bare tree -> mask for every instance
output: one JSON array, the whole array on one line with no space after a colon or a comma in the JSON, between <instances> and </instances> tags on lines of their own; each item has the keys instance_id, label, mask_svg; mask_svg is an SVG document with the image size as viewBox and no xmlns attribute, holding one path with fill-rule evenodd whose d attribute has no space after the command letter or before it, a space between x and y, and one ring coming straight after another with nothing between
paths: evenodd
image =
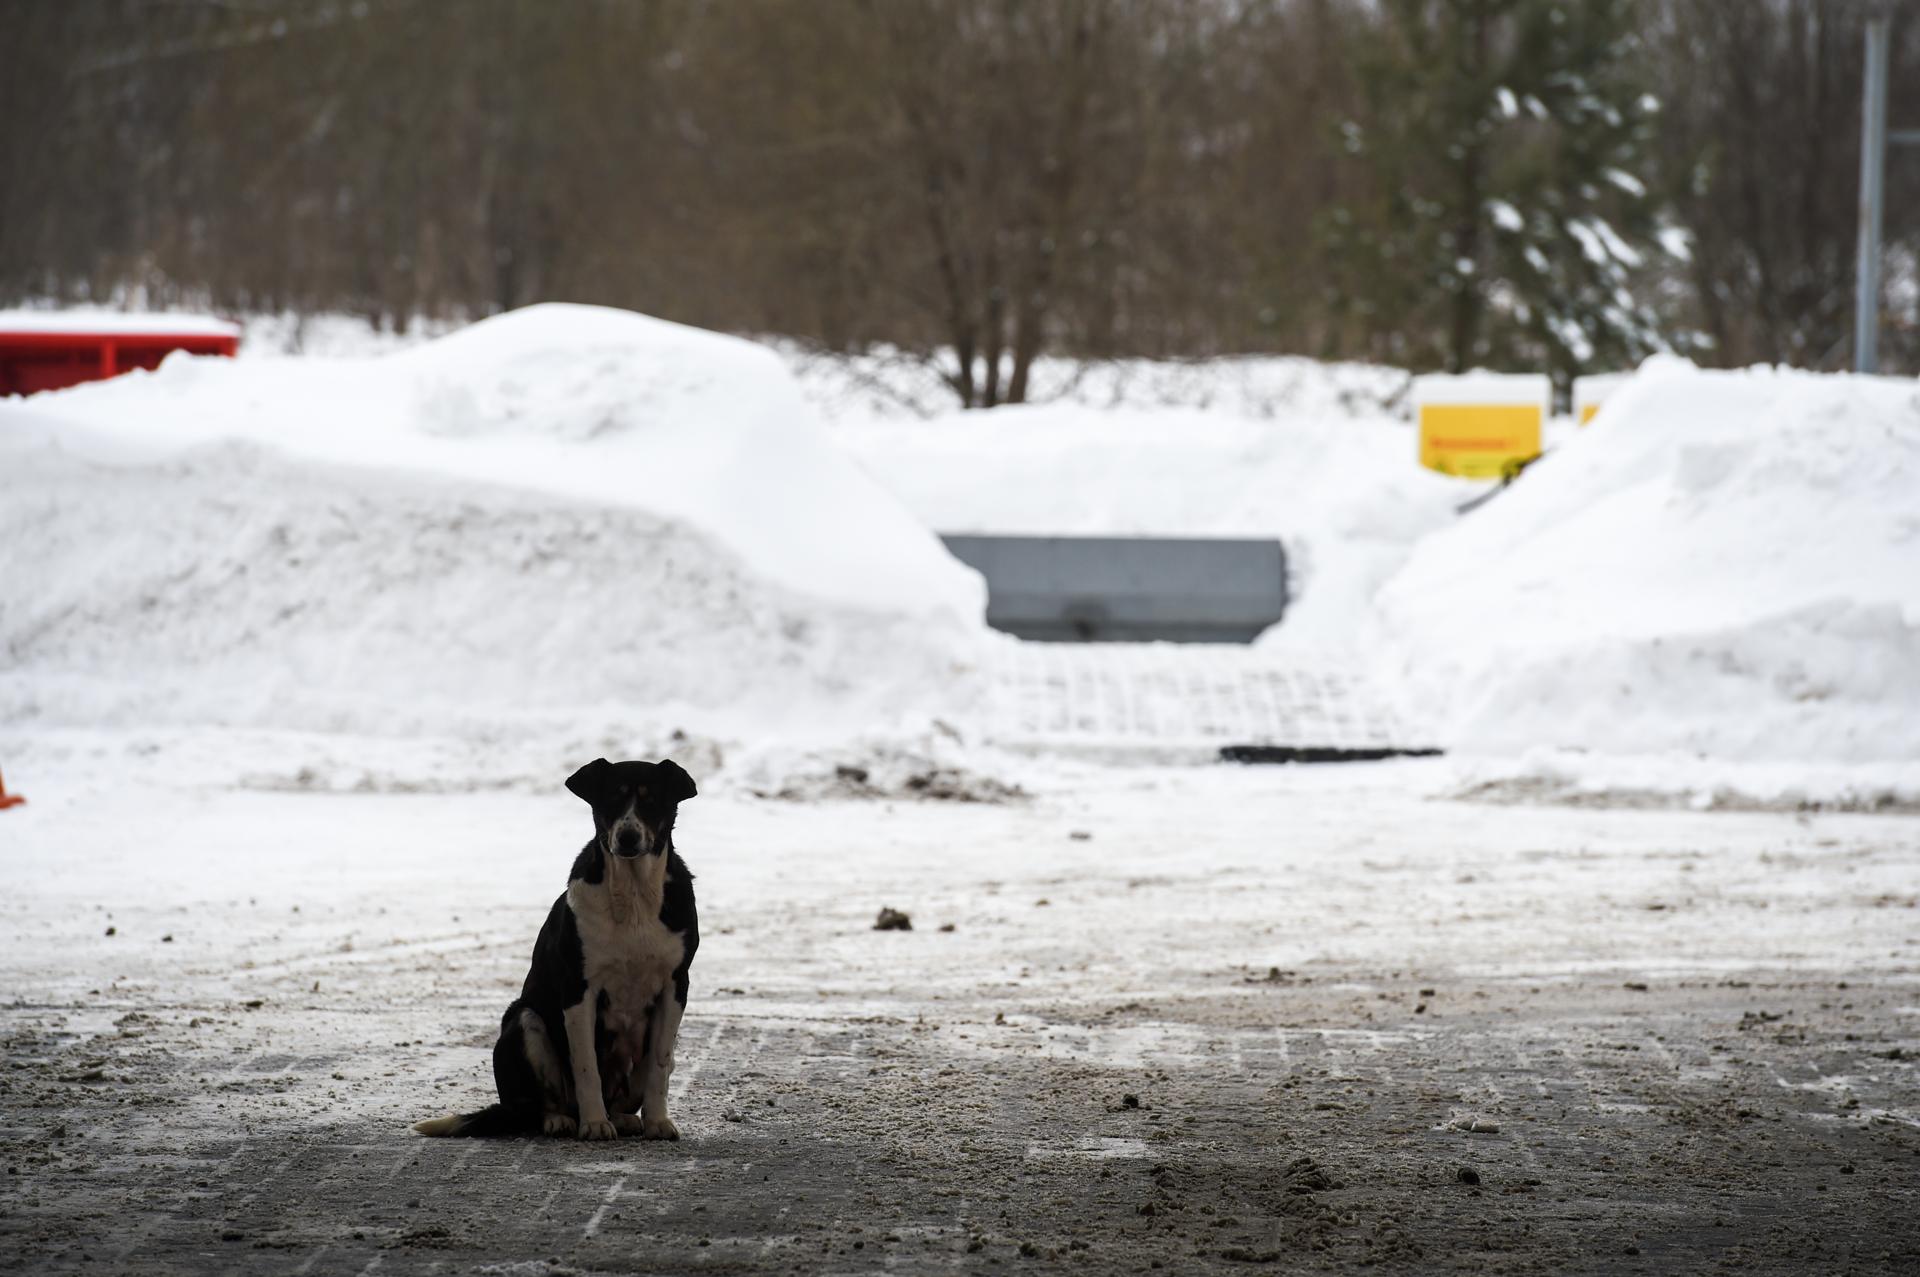
<instances>
[{"instance_id":1,"label":"bare tree","mask_svg":"<svg viewBox=\"0 0 1920 1277\"><path fill-rule=\"evenodd\" d=\"M1349 121L1416 140L1452 84L1494 103L1499 59L1376 88L1365 73L1382 49L1380 0L310 0L49 0L0 5L0 299L132 297L240 309L348 310L388 326L428 313L478 315L547 298L613 303L719 329L786 334L831 350L889 348L938 368L961 403L984 407L1027 399L1039 357L1198 356L1267 349L1421 362L1448 348L1496 363L1536 364L1541 343L1506 339L1474 290L1449 287L1430 266L1492 268L1525 245L1469 214L1499 179L1522 215L1582 186L1575 154L1560 185L1517 173L1544 155L1521 124L1480 157L1479 195L1454 200L1448 252L1387 263L1362 285L1327 244L1365 224L1350 215L1422 188L1445 157L1409 146L1406 183L1354 161ZM1840 363L1848 340L1862 0L1638 0L1647 16L1630 63L1658 99L1648 209L1693 243L1685 264L1650 253L1626 285L1680 332L1699 330L1715 359ZM1888 245L1895 262L1920 262L1920 159L1898 151L1889 167ZM1892 112L1896 125L1920 126L1920 0L1898 0ZM1497 0L1517 29L1546 29L1564 2ZM1888 358L1920 356L1914 323L1889 329ZM1395 2L1406 32L1445 6Z\"/></svg>"}]
</instances>

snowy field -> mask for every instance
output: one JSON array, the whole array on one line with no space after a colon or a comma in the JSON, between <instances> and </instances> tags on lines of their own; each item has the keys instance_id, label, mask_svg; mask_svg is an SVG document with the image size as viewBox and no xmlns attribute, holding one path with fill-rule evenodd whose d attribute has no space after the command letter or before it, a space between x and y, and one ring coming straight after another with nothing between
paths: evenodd
<instances>
[{"instance_id":1,"label":"snowy field","mask_svg":"<svg viewBox=\"0 0 1920 1277\"><path fill-rule=\"evenodd\" d=\"M567 794L321 795L146 784L121 774L55 771L9 823L1 968L8 988L5 1254L28 1271L471 1272L976 1270L1029 1263L1086 1271L1234 1271L1251 1257L1321 1271L1369 1264L1410 1271L1701 1269L1723 1261L1766 1272L1909 1270L1920 1258L1913 1166L1920 1149L1920 936L1913 823L1898 817L1504 809L1419 800L1428 763L1341 769L1056 769L1006 804L790 803L703 795L683 808L678 841L699 877L704 933L674 1086L679 1145L418 1141L408 1122L489 1099L487 1047L587 820ZM911 932L872 931L880 906L909 911Z\"/></svg>"},{"instance_id":2,"label":"snowy field","mask_svg":"<svg viewBox=\"0 0 1920 1277\"><path fill-rule=\"evenodd\" d=\"M1483 487L1418 469L1403 373L1290 360L1040 369L1048 403L981 416L948 411L928 374L886 357L835 363L618 312L545 306L455 331L373 336L343 321L253 321L241 360L196 360L0 406L0 773L29 803L0 813L1 1149L9 1167L0 1267L24 1271L475 1272L1245 1269L1910 1271L1920 1263L1920 734L1920 392L1912 382L1650 364L1507 491L1462 517ZM588 821L563 777L595 755L678 758L701 782L678 827L706 923L674 1091L680 1145L418 1141L408 1122L489 1098L487 1047ZM984 629L981 580L943 552L936 531L1277 535L1298 572L1289 618L1249 648L1027 646ZM1239 768L1210 762L1221 743L1445 745L1446 758L1349 767ZM873 931L882 906L910 911L912 932Z\"/></svg>"}]
</instances>

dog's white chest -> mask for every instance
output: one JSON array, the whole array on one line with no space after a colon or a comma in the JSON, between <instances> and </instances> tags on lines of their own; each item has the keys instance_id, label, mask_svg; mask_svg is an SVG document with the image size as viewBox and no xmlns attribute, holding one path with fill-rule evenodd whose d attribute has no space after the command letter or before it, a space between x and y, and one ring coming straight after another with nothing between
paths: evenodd
<instances>
[{"instance_id":1,"label":"dog's white chest","mask_svg":"<svg viewBox=\"0 0 1920 1277\"><path fill-rule=\"evenodd\" d=\"M685 946L680 935L667 929L659 920L659 895L637 895L616 911L607 884L591 885L578 881L569 886L568 896L580 937L585 978L590 990L606 994L605 1020L616 1033L643 1020L647 1010L684 958Z\"/></svg>"}]
</instances>

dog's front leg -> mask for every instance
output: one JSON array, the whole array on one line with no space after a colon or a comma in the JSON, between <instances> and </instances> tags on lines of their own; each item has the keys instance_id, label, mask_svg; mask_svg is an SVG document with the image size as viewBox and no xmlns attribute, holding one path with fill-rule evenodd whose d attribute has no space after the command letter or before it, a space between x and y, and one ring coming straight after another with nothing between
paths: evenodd
<instances>
[{"instance_id":1,"label":"dog's front leg","mask_svg":"<svg viewBox=\"0 0 1920 1277\"><path fill-rule=\"evenodd\" d=\"M564 1010L563 1017L567 1035L578 1114L578 1137L587 1140L614 1139L618 1133L607 1115L597 1060L595 1035L599 990L589 985L581 1002Z\"/></svg>"},{"instance_id":2,"label":"dog's front leg","mask_svg":"<svg viewBox=\"0 0 1920 1277\"><path fill-rule=\"evenodd\" d=\"M678 1133L667 1112L668 1082L674 1067L674 1052L684 1007L671 981L655 1001L651 1010L651 1033L647 1057L642 1063L643 1076L641 1133L648 1139L678 1139Z\"/></svg>"}]
</instances>

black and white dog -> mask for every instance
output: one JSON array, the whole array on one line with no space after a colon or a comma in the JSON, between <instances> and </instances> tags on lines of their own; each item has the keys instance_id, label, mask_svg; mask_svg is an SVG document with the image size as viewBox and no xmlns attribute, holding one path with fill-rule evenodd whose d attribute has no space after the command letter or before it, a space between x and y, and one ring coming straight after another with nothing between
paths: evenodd
<instances>
[{"instance_id":1,"label":"black and white dog","mask_svg":"<svg viewBox=\"0 0 1920 1277\"><path fill-rule=\"evenodd\" d=\"M536 1132L605 1140L624 1134L677 1140L679 1134L667 1113L667 1088L698 935L692 874L673 848L672 832L678 805L698 792L689 774L673 761L610 763L602 757L582 767L567 780L567 788L592 806L596 834L575 859L566 892L555 902L539 934L520 997L506 1009L492 1061L500 1102L474 1113L421 1121L413 1129L428 1136L498 1136Z\"/></svg>"}]
</instances>

